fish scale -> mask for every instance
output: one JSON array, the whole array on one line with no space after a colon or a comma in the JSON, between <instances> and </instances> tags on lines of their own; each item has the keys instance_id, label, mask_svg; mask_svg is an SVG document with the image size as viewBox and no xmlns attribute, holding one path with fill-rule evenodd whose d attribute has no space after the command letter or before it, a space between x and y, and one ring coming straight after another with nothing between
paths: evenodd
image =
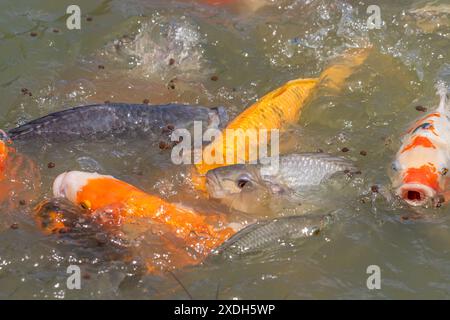
<instances>
[{"instance_id":1,"label":"fish scale","mask_svg":"<svg viewBox=\"0 0 450 320\"><path fill-rule=\"evenodd\" d=\"M320 153L306 153L302 154L295 154L280 156L279 170L277 171L275 166L271 164L262 166L260 170L263 180L269 181L271 183L275 183L286 186L292 189L296 189L302 186L311 185L318 185L324 180L337 172L341 172L347 170L352 171L356 169L353 163L344 158L336 157Z\"/></svg>"},{"instance_id":2,"label":"fish scale","mask_svg":"<svg viewBox=\"0 0 450 320\"><path fill-rule=\"evenodd\" d=\"M252 224L239 231L214 251L215 254L226 255L238 255L255 252L279 241L286 240L294 240L309 237L317 234L332 221L332 215L309 215L307 216L288 216L270 220L262 221Z\"/></svg>"}]
</instances>

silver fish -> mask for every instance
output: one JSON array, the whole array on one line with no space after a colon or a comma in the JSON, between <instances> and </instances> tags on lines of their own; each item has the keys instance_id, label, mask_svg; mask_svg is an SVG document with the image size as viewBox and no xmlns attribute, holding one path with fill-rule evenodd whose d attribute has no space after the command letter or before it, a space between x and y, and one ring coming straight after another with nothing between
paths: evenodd
<instances>
[{"instance_id":1,"label":"silver fish","mask_svg":"<svg viewBox=\"0 0 450 320\"><path fill-rule=\"evenodd\" d=\"M259 205L263 206L274 196L286 196L295 199L303 193L307 193L338 172L352 172L357 169L351 160L323 153L303 153L280 156L278 166L271 162L263 162L271 164L239 164L221 167L209 171L206 175L206 188L211 198L218 199L235 209L246 212L253 212L261 210Z\"/></svg>"},{"instance_id":2,"label":"silver fish","mask_svg":"<svg viewBox=\"0 0 450 320\"><path fill-rule=\"evenodd\" d=\"M291 216L257 222L248 226L241 230L216 249L213 253L217 255L233 256L247 254L256 252L264 248L282 241L294 240L308 237L319 234L322 229L331 223L332 219L332 215L329 214L325 215Z\"/></svg>"},{"instance_id":3,"label":"silver fish","mask_svg":"<svg viewBox=\"0 0 450 320\"><path fill-rule=\"evenodd\" d=\"M199 106L181 105L177 104L159 105L113 103L81 106L56 112L29 122L16 128L9 130L8 135L13 140L29 140L40 138L48 142L63 141L78 139L96 139L109 136L142 136L147 137L153 134L159 134L167 127L169 131L180 128L192 129L194 121L202 121L203 128L222 128L229 121L224 107L210 108Z\"/></svg>"}]
</instances>

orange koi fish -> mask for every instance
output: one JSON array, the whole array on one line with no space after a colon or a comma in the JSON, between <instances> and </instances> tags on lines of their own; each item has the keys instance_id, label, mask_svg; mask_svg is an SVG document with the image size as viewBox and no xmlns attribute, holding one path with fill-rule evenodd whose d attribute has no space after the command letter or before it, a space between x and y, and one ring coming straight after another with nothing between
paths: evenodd
<instances>
[{"instance_id":1,"label":"orange koi fish","mask_svg":"<svg viewBox=\"0 0 450 320\"><path fill-rule=\"evenodd\" d=\"M450 106L447 100L447 89L443 82L437 85L440 102L436 110L423 117L414 123L403 138L401 148L397 153L396 158L392 165L394 173L392 178L393 182L393 186L397 195L410 205L415 206L419 206L432 203L437 204L450 200L449 187L447 174L450 167Z\"/></svg>"},{"instance_id":2,"label":"orange koi fish","mask_svg":"<svg viewBox=\"0 0 450 320\"><path fill-rule=\"evenodd\" d=\"M287 126L298 122L302 109L320 85L335 91L339 90L347 78L354 72L355 68L362 64L369 54L370 49L353 49L348 51L338 62L333 64L324 71L319 78L292 80L281 87L267 94L232 120L222 132L222 136L215 140L203 149L203 162L196 164L197 174L193 173L193 183L200 189L205 190L204 175L210 170L222 166L258 160L248 152L259 146L260 142L259 129L267 129L267 139L270 143L270 129L283 130ZM234 140L234 143L227 144L226 134L227 129L238 130L253 130L257 132L257 139ZM210 159L221 159L211 164ZM227 153L233 156L227 157Z\"/></svg>"},{"instance_id":3,"label":"orange koi fish","mask_svg":"<svg viewBox=\"0 0 450 320\"><path fill-rule=\"evenodd\" d=\"M2 134L2 139L0 139L0 179L1 181L4 177L6 162L8 158L8 154L10 153L10 148L11 142L4 131L0 130L0 134Z\"/></svg>"},{"instance_id":4,"label":"orange koi fish","mask_svg":"<svg viewBox=\"0 0 450 320\"><path fill-rule=\"evenodd\" d=\"M0 204L6 207L8 211L15 209L19 203L22 203L32 199L40 185L40 175L37 167L32 160L27 157L16 152L15 148L12 146L12 142L4 131L0 130L1 137L0 140Z\"/></svg>"},{"instance_id":5,"label":"orange koi fish","mask_svg":"<svg viewBox=\"0 0 450 320\"><path fill-rule=\"evenodd\" d=\"M77 171L61 173L53 182L53 193L55 197L63 197L91 212L93 216L98 216L100 221L105 219L105 211L109 214L107 223L121 225L133 222L140 218L149 219L154 223L159 223L171 231L174 236L183 241L186 247L193 251L196 255L205 257L210 251L218 246L237 231L227 226L225 219L221 216L216 215L209 217L178 206L153 195L148 194L133 186L111 176Z\"/></svg>"}]
</instances>

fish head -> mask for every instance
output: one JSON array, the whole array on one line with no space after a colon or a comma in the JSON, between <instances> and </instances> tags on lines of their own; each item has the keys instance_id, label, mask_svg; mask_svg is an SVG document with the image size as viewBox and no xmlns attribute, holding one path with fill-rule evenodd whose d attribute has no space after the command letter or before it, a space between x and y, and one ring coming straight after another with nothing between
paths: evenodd
<instances>
[{"instance_id":1,"label":"fish head","mask_svg":"<svg viewBox=\"0 0 450 320\"><path fill-rule=\"evenodd\" d=\"M111 176L103 175L96 173L85 172L79 171L70 171L68 172L64 172L57 176L53 183L53 194L55 198L64 198L70 201L75 204L83 204L84 199L80 199L79 194L82 189L91 181L100 178L115 179Z\"/></svg>"},{"instance_id":2,"label":"fish head","mask_svg":"<svg viewBox=\"0 0 450 320\"><path fill-rule=\"evenodd\" d=\"M267 188L259 173L258 167L253 165L237 164L216 168L208 171L206 175L206 188L208 193L211 198L216 199L227 205L231 208L248 213L261 212L266 210L266 203L269 193Z\"/></svg>"},{"instance_id":3,"label":"fish head","mask_svg":"<svg viewBox=\"0 0 450 320\"><path fill-rule=\"evenodd\" d=\"M250 165L236 164L237 165L232 165L220 167L208 171L206 175L206 188L211 198L219 199L224 198L259 188L263 188L263 184L256 167Z\"/></svg>"},{"instance_id":4,"label":"fish head","mask_svg":"<svg viewBox=\"0 0 450 320\"><path fill-rule=\"evenodd\" d=\"M447 155L445 151L437 145L432 144L433 147L427 147L419 145L409 149L403 146L397 154L395 161L392 164L392 183L396 194L408 204L412 206L423 206L435 201L445 188L446 183L447 165Z\"/></svg>"}]
</instances>

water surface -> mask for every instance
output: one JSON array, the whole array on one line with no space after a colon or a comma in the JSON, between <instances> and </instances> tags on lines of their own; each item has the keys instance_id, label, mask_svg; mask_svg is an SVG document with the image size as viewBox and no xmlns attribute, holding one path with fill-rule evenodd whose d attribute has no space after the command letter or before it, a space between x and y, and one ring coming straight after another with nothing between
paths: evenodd
<instances>
[{"instance_id":1,"label":"water surface","mask_svg":"<svg viewBox=\"0 0 450 320\"><path fill-rule=\"evenodd\" d=\"M322 92L305 109L298 126L292 130L292 151L324 151L349 157L357 162L363 172L342 190L342 197L329 197L337 220L325 232L311 240L280 244L277 248L232 260L212 259L199 266L175 271L176 276L195 298L251 299L410 298L448 298L450 294L449 207L425 211L425 219L404 219L412 214L412 210L371 191L372 185L389 186L388 169L407 125L421 115L416 106L431 108L437 103L434 86L437 79L450 80L450 5L444 1L379 1L383 23L380 29L368 30L366 9L373 1L346 1L292 0L269 2L254 12L233 7L221 8L190 1L145 1L141 0L77 1L82 11L82 30L67 30L65 10L73 1L35 1L1 1L0 6L0 128L10 128L42 115L71 106L107 101L165 103L172 102L226 107L233 117L265 93L292 79L318 76L329 61L349 48L373 44L374 51L362 68L352 75L339 95ZM162 197L206 210L227 210L217 204L208 202L190 188L185 168L171 165L168 153L144 141L113 140L106 143L75 142L63 145L22 144L17 147L35 160L42 175L37 195L12 194L12 202L27 201L11 210L5 204L0 210L0 298L137 298L142 299L189 298L172 276L144 275L140 263L148 253L150 244L143 241L136 245L99 241L97 232L88 230L77 236L42 235L32 217L32 207L41 200L51 197L51 181L64 170L88 170L114 175ZM82 290L68 290L66 269L69 264L79 264L83 271ZM382 290L368 290L366 268L378 264L382 273ZM350 150L342 155L342 147Z\"/></svg>"}]
</instances>

